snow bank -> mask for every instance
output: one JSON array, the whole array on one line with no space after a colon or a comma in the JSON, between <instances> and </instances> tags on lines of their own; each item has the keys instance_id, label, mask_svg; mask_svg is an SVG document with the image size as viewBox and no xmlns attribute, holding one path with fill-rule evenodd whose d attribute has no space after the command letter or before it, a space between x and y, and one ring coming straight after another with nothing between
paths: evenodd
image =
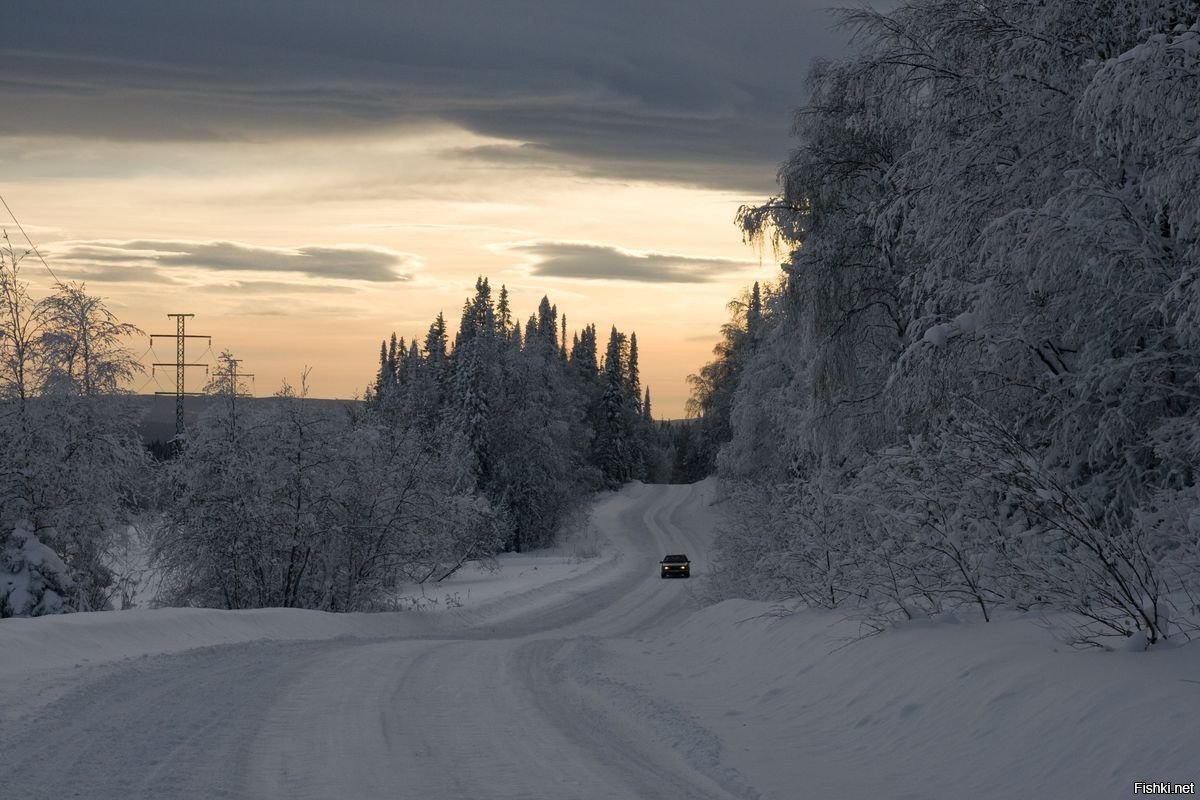
<instances>
[{"instance_id":1,"label":"snow bank","mask_svg":"<svg viewBox=\"0 0 1200 800\"><path fill-rule=\"evenodd\" d=\"M1015 618L988 623L917 622L857 641L858 627L835 613L805 610L783 617L770 616L771 605L731 600L697 612L653 642L617 643L605 669L695 712L704 727L717 732L724 745L720 761L746 775L764 796L929 798L1102 797L1132 797L1134 780L1194 781L1200 778L1200 644L1144 653L1066 650L1030 619Z\"/></svg>"},{"instance_id":2,"label":"snow bank","mask_svg":"<svg viewBox=\"0 0 1200 800\"><path fill-rule=\"evenodd\" d=\"M577 588L601 577L592 575L613 564L616 554L606 546L598 557L580 559L570 550L505 555L498 558L499 570L489 571L468 567L440 584L405 589L399 605L417 610L395 612L336 614L295 609L270 609L231 611L187 608L139 609L8 620L0 622L0 684L18 675L183 651L187 649L264 640L315 640L348 636L371 637L428 635L466 628L484 619L505 618L554 604L566 587Z\"/></svg>"}]
</instances>

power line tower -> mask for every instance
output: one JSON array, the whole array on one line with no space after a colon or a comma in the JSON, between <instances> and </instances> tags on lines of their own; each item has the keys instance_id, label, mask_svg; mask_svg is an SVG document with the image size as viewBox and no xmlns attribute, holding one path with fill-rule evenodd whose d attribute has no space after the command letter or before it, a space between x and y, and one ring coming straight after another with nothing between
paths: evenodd
<instances>
[{"instance_id":1,"label":"power line tower","mask_svg":"<svg viewBox=\"0 0 1200 800\"><path fill-rule=\"evenodd\" d=\"M157 391L156 395L174 395L176 399L176 440L180 439L184 432L184 397L199 395L203 393L185 391L185 372L187 367L204 367L207 375L209 365L201 363L188 363L185 359L185 345L187 338L206 338L211 348L211 336L205 335L185 334L186 319L194 317L194 314L167 314L168 318L175 318L177 323L177 332L173 334L150 334L151 346L155 338L174 338L176 342L176 359L174 363L159 362L153 363L151 367L174 367L176 371L176 390L172 392Z\"/></svg>"}]
</instances>

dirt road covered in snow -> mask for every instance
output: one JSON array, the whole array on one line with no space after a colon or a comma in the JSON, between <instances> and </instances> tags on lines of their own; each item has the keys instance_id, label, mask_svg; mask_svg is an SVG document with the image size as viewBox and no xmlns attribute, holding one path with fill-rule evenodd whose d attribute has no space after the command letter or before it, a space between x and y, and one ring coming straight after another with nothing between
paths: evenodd
<instances>
[{"instance_id":1,"label":"dirt road covered in snow","mask_svg":"<svg viewBox=\"0 0 1200 800\"><path fill-rule=\"evenodd\" d=\"M355 617L345 636L304 641L249 641L63 670L27 684L33 695L6 685L10 710L0 737L0 782L13 797L296 798L723 798L756 796L740 774L720 763L717 737L655 698L637 698L638 689L605 679L596 666L605 642L616 638L635 643L654 639L698 607L691 581L662 581L656 563L666 552L688 552L699 575L706 569L711 532L703 486L637 487L600 503L593 520L611 543L607 558L592 571L458 614L435 616L410 611L413 622Z\"/></svg>"}]
</instances>

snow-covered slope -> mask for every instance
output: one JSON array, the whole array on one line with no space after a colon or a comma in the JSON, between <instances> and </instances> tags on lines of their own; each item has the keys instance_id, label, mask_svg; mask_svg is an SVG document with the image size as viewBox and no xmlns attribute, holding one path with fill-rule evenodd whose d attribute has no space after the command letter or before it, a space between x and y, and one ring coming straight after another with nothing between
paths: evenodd
<instances>
[{"instance_id":1,"label":"snow-covered slope","mask_svg":"<svg viewBox=\"0 0 1200 800\"><path fill-rule=\"evenodd\" d=\"M1130 797L1136 780L1196 781L1200 776L1200 645L1140 654L1066 650L1032 620L913 624L851 643L858 627L837 615L807 610L774 617L766 605L734 600L705 608L698 600L716 519L709 482L688 487L633 486L596 504L592 522L609 541L593 559L523 556L492 575L466 573L439 591L438 611L339 616L299 611L226 612L184 609L120 612L4 622L0 632L0 796L243 797L880 798ZM663 552L688 552L698 578L661 582L655 567Z\"/></svg>"},{"instance_id":2,"label":"snow-covered slope","mask_svg":"<svg viewBox=\"0 0 1200 800\"><path fill-rule=\"evenodd\" d=\"M748 776L765 797L928 798L1130 798L1137 780L1200 781L1200 647L1190 646L1150 653L1081 652L1059 647L1044 629L1022 618L983 624L918 623L855 642L858 627L834 614L804 610L780 619L761 603L729 601L696 613L663 636L647 642L610 641L583 679L621 698L629 685L666 707L689 710L692 727L713 731L721 744L719 762Z\"/></svg>"}]
</instances>

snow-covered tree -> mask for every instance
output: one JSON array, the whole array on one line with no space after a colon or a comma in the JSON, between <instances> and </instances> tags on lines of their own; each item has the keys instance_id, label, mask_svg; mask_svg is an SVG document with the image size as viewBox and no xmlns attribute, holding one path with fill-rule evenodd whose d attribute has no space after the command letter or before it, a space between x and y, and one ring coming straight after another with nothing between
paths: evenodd
<instances>
[{"instance_id":1,"label":"snow-covered tree","mask_svg":"<svg viewBox=\"0 0 1200 800\"><path fill-rule=\"evenodd\" d=\"M53 552L66 569L54 603L27 606L41 613L51 610L89 610L108 606L113 590L112 547L125 534L135 506L148 489L147 458L136 431L137 413L124 397L119 385L141 369L124 346L124 339L139 332L132 326L119 323L99 298L87 294L83 286L58 284L50 296L35 301L20 273L21 256L6 238L0 262L0 532L26 531L28 537L12 533L8 553L30 553L34 541Z\"/></svg>"},{"instance_id":2,"label":"snow-covered tree","mask_svg":"<svg viewBox=\"0 0 1200 800\"><path fill-rule=\"evenodd\" d=\"M611 486L645 474L652 457L657 465L661 452L653 426L641 420L641 394L636 359L622 334L611 377L601 372L597 361L595 325L589 325L572 337L569 349L565 315L544 296L524 326L514 324L507 288L502 287L498 302L493 303L489 281L482 276L476 280L474 296L466 300L453 348L445 349L441 317L432 327L424 356L416 355L396 378L376 379L371 405L384 410L390 425L402 427L409 416L425 420L428 431L439 430L466 444L469 491L477 492L494 514L504 548L521 550L549 543L589 491L599 486L608 446L618 440L623 456L608 466ZM610 377L619 411L610 426L604 397ZM381 350L380 374L390 376L388 345ZM452 375L452 383L439 384L435 375Z\"/></svg>"},{"instance_id":3,"label":"snow-covered tree","mask_svg":"<svg viewBox=\"0 0 1200 800\"><path fill-rule=\"evenodd\" d=\"M1106 634L1143 637L1151 643L1195 629L1197 573L1191 520L1200 407L1195 268L1200 219L1196 96L1200 96L1200 9L1185 0L1047 3L907 0L890 13L854 10L843 16L859 33L862 51L847 61L817 63L810 72L808 105L795 116L798 145L780 170L781 194L738 215L747 237L787 248L780 291L755 300L725 349L737 352L737 332L749 332L749 357L739 364L725 352L693 381L701 419L716 418L728 397L729 442L718 463L739 509L769 504L760 533L732 531L724 552L729 586L751 581L756 562L739 554L761 550L786 571L769 592L832 599L889 614L931 613L951 605L1055 608L1075 612L1078 641L1100 642ZM811 508L824 509L819 526L805 521ZM843 591L825 592L832 568ZM753 486L768 480L775 489L763 496ZM823 551L830 556L826 569L811 557ZM747 548L745 538L758 535L762 548Z\"/></svg>"},{"instance_id":4,"label":"snow-covered tree","mask_svg":"<svg viewBox=\"0 0 1200 800\"><path fill-rule=\"evenodd\" d=\"M732 438L731 421L735 397L745 368L756 346L762 339L765 322L760 287L756 281L752 289L728 305L731 320L721 328L721 341L713 348L714 360L704 365L699 372L687 377L693 393L688 402L688 414L696 419L694 427L689 430L689 452L697 463L690 476L695 480L715 470L718 450Z\"/></svg>"},{"instance_id":5,"label":"snow-covered tree","mask_svg":"<svg viewBox=\"0 0 1200 800\"><path fill-rule=\"evenodd\" d=\"M6 536L0 549L0 618L19 616L37 616L62 613L69 610L68 599L74 587L67 566L51 548L42 543L30 529L30 524L21 522Z\"/></svg>"},{"instance_id":6,"label":"snow-covered tree","mask_svg":"<svg viewBox=\"0 0 1200 800\"><path fill-rule=\"evenodd\" d=\"M464 435L454 429L449 416L430 431L422 417L408 412L404 395L389 390L370 403L343 409L314 404L307 396L307 370L296 389L287 383L270 399L230 403L233 381L215 382L216 399L202 415L180 455L166 466L169 483L166 523L156 542L156 561L164 571L167 601L229 608L300 607L339 611L368 609L388 604L388 593L401 583L440 580L468 561L489 558L502 543L502 531L488 501L476 492L471 449Z\"/></svg>"}]
</instances>

